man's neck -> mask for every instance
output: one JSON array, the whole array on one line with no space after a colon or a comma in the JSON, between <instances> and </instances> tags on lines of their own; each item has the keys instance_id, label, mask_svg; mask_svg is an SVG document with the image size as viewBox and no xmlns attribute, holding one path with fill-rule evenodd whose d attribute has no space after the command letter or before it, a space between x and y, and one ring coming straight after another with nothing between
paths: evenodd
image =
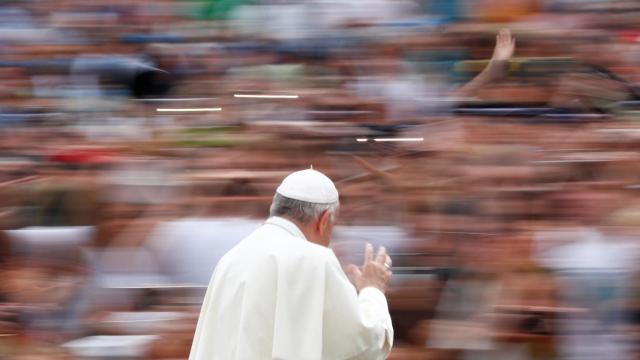
<instances>
[{"instance_id":1,"label":"man's neck","mask_svg":"<svg viewBox=\"0 0 640 360\"><path fill-rule=\"evenodd\" d=\"M308 241L312 243L326 247L328 245L326 244L325 244L319 239L315 236L315 232L313 230L313 224L303 224L292 219L285 217L284 218L296 225L304 235L307 240Z\"/></svg>"}]
</instances>

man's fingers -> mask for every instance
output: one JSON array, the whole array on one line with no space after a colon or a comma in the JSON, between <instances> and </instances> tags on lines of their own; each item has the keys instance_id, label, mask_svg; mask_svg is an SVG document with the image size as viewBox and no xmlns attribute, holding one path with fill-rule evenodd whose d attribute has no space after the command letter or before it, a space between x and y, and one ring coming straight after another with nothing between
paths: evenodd
<instances>
[{"instance_id":1,"label":"man's fingers","mask_svg":"<svg viewBox=\"0 0 640 360\"><path fill-rule=\"evenodd\" d=\"M497 44L502 46L507 45L513 44L513 40L509 29L502 29L497 36L496 41Z\"/></svg>"},{"instance_id":2,"label":"man's fingers","mask_svg":"<svg viewBox=\"0 0 640 360\"><path fill-rule=\"evenodd\" d=\"M392 261L391 257L387 255L385 260L385 264L389 269L392 265Z\"/></svg>"},{"instance_id":3,"label":"man's fingers","mask_svg":"<svg viewBox=\"0 0 640 360\"><path fill-rule=\"evenodd\" d=\"M361 271L356 265L351 264L347 266L346 270L346 274L349 280L357 287L360 280L362 276L362 272Z\"/></svg>"},{"instance_id":4,"label":"man's fingers","mask_svg":"<svg viewBox=\"0 0 640 360\"><path fill-rule=\"evenodd\" d=\"M373 246L369 243L367 243L365 249L365 265L369 262L373 261Z\"/></svg>"},{"instance_id":5,"label":"man's fingers","mask_svg":"<svg viewBox=\"0 0 640 360\"><path fill-rule=\"evenodd\" d=\"M347 266L347 275L354 281L359 277L361 276L361 272L359 268L355 265L351 264Z\"/></svg>"},{"instance_id":6,"label":"man's fingers","mask_svg":"<svg viewBox=\"0 0 640 360\"><path fill-rule=\"evenodd\" d=\"M384 265L387 257L386 249L382 246L380 246L376 257L376 262L382 265Z\"/></svg>"}]
</instances>

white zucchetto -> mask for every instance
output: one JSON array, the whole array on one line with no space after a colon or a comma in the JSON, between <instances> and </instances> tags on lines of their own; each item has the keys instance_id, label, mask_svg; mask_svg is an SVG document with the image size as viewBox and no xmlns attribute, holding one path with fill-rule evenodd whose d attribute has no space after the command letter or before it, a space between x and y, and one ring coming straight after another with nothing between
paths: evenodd
<instances>
[{"instance_id":1,"label":"white zucchetto","mask_svg":"<svg viewBox=\"0 0 640 360\"><path fill-rule=\"evenodd\" d=\"M338 192L332 180L322 173L313 169L306 169L289 174L282 182L277 189L277 193L285 197L305 202L325 204L337 202L339 198Z\"/></svg>"}]
</instances>

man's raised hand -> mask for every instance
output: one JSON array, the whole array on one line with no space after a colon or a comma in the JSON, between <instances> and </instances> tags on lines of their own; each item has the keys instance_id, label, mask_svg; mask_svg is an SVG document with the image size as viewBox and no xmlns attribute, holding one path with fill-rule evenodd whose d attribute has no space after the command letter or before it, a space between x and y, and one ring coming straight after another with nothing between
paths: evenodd
<instances>
[{"instance_id":1,"label":"man's raised hand","mask_svg":"<svg viewBox=\"0 0 640 360\"><path fill-rule=\"evenodd\" d=\"M384 292L387 290L389 280L392 274L390 269L391 265L391 260L387 253L385 248L381 246L378 250L374 260L374 250L372 244L367 244L365 248L365 255L364 264L361 269L354 265L349 265L348 270L355 284L358 292L367 287L374 287Z\"/></svg>"},{"instance_id":2,"label":"man's raised hand","mask_svg":"<svg viewBox=\"0 0 640 360\"><path fill-rule=\"evenodd\" d=\"M515 50L515 38L511 34L510 30L505 28L506 29L501 29L499 33L496 37L496 44L492 58L492 60L503 61L507 61L511 59Z\"/></svg>"}]
</instances>

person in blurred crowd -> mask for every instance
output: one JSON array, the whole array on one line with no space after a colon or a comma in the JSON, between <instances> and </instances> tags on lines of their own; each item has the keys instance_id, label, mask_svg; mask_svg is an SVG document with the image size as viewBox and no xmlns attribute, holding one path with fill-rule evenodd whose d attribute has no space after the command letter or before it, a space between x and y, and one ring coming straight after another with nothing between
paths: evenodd
<instances>
[{"instance_id":1,"label":"person in blurred crowd","mask_svg":"<svg viewBox=\"0 0 640 360\"><path fill-rule=\"evenodd\" d=\"M505 76L509 65L509 61L513 55L515 48L515 38L511 36L511 31L508 29L502 29L496 37L496 43L492 57L486 68L472 80L456 91L456 96L463 97L472 96L476 94L478 90L490 83Z\"/></svg>"},{"instance_id":2,"label":"person in blurred crowd","mask_svg":"<svg viewBox=\"0 0 640 360\"><path fill-rule=\"evenodd\" d=\"M557 226L550 231L541 231L536 234L536 255L540 264L550 270L559 286L559 303L566 309L570 309L556 323L563 335L558 342L561 359L628 359L630 355L630 343L620 331L622 325L628 321L622 305L630 295L627 291L633 274L637 272L638 247L634 243L634 239L611 231L626 221L625 211L616 211L617 204L621 204L620 195L596 190L583 185L566 190L556 198L556 207L561 208L556 216L572 226Z\"/></svg>"},{"instance_id":3,"label":"person in blurred crowd","mask_svg":"<svg viewBox=\"0 0 640 360\"><path fill-rule=\"evenodd\" d=\"M0 286L0 359L43 358L57 359L64 358L64 350L55 346L82 333L84 307L83 299L88 272L84 256L79 248L62 246L44 246L38 249L30 249L15 243L12 260L0 263L0 276L3 280Z\"/></svg>"},{"instance_id":4,"label":"person in blurred crowd","mask_svg":"<svg viewBox=\"0 0 640 360\"><path fill-rule=\"evenodd\" d=\"M391 275L390 266L391 261L384 247L380 248L375 259L372 245L366 246L364 266L360 269L352 264L349 268L356 289L349 281L329 245L339 204L339 196L334 184L326 175L312 169L290 173L279 186L272 202L269 220L221 259L214 272L202 307L189 360L236 359L383 359L389 354L393 341L393 330L385 296L385 291Z\"/></svg>"}]
</instances>

